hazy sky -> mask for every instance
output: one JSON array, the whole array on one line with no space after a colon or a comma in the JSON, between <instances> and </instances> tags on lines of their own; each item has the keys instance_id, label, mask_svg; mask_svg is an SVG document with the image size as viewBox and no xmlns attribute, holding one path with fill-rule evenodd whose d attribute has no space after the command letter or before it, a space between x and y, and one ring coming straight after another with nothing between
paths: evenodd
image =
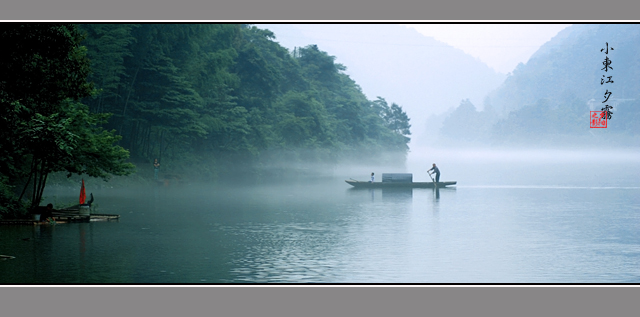
<instances>
[{"instance_id":1,"label":"hazy sky","mask_svg":"<svg viewBox=\"0 0 640 317\"><path fill-rule=\"evenodd\" d=\"M511 72L520 63L526 63L539 47L556 35L561 30L569 26L569 24L421 24L417 25L408 25L423 34L462 50L466 53L480 60L497 71L505 74Z\"/></svg>"}]
</instances>

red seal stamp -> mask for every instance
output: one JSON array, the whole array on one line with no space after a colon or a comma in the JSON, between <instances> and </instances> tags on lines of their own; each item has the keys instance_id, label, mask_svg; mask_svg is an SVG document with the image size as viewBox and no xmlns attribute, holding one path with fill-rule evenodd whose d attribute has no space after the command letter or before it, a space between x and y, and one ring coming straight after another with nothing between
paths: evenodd
<instances>
[{"instance_id":1,"label":"red seal stamp","mask_svg":"<svg viewBox=\"0 0 640 317\"><path fill-rule=\"evenodd\" d=\"M607 128L607 112L605 111L590 111L590 128Z\"/></svg>"}]
</instances>

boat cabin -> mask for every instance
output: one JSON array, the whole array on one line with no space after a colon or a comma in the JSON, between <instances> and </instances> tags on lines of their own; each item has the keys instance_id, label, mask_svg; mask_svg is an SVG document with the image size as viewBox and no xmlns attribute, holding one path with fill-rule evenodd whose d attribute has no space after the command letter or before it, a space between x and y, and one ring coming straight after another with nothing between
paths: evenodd
<instances>
[{"instance_id":1,"label":"boat cabin","mask_svg":"<svg viewBox=\"0 0 640 317\"><path fill-rule=\"evenodd\" d=\"M411 183L413 182L412 173L383 173L382 176L382 182L385 183Z\"/></svg>"}]
</instances>

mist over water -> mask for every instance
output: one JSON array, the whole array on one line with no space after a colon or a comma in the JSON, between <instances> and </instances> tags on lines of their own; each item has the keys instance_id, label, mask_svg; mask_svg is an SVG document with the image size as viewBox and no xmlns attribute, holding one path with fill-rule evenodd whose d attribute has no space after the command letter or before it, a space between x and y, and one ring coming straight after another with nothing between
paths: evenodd
<instances>
[{"instance_id":1,"label":"mist over water","mask_svg":"<svg viewBox=\"0 0 640 317\"><path fill-rule=\"evenodd\" d=\"M631 167L640 167L640 151L633 149L503 149L437 148L423 147L412 149L407 161L407 169L414 171L414 179L429 179L426 170L430 168L432 163L437 163L442 173L441 180L458 180L458 186L532 186L555 187L563 186L586 187L609 187L613 186L626 187L640 186L640 169Z\"/></svg>"},{"instance_id":2,"label":"mist over water","mask_svg":"<svg viewBox=\"0 0 640 317\"><path fill-rule=\"evenodd\" d=\"M0 234L4 253L17 257L0 263L4 272L0 282L24 284L113 283L500 283L637 283L640 279L640 154L633 150L498 150L413 148L405 166L363 166L353 164L327 169L308 167L312 172L296 178L236 184L227 183L209 184L192 182L121 189L86 189L94 193L97 212L121 214L120 222L1 227ZM441 181L458 181L455 188L391 190L352 188L343 181L350 178L367 180L371 172L376 172L378 182L384 172L411 172L415 181L431 181L425 171L436 162L442 172ZM77 199L77 189L51 188L45 196L61 201Z\"/></svg>"}]
</instances>

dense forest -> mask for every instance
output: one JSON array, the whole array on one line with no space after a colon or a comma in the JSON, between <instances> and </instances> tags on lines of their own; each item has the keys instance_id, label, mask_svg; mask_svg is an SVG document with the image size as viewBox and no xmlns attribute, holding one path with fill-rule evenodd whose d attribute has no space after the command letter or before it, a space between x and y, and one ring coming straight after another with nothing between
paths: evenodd
<instances>
[{"instance_id":1,"label":"dense forest","mask_svg":"<svg viewBox=\"0 0 640 317\"><path fill-rule=\"evenodd\" d=\"M521 64L510 74L501 87L487 96L482 112L465 100L446 118L440 131L442 144L482 145L563 146L569 145L592 146L624 146L640 144L640 54L640 25L614 24L597 25L574 25L562 31L550 41L541 47L526 64ZM613 106L611 118L606 129L590 129L590 111L600 110L606 105L602 102L607 100L606 92L611 92L607 104ZM605 76L612 76L613 83L604 84L601 80L605 75L603 63L607 56L612 62ZM606 55L604 50L607 46L615 48Z\"/></svg>"},{"instance_id":2,"label":"dense forest","mask_svg":"<svg viewBox=\"0 0 640 317\"><path fill-rule=\"evenodd\" d=\"M400 106L381 97L368 101L357 84L344 73L345 67L315 45L288 50L278 45L272 32L251 25L229 24L33 24L3 24L0 33L3 43L15 49L3 60L0 82L2 132L0 150L7 159L0 166L2 206L19 205L27 199L32 207L38 205L49 174L63 171L67 175L87 175L107 179L112 175L126 175L134 172L131 162L135 164L139 175L150 177L154 159L159 159L163 175L202 181L249 175L259 177L276 165L290 169L298 163L320 163L329 166L349 159L364 163L403 163L407 155L410 130L409 118Z\"/></svg>"},{"instance_id":3,"label":"dense forest","mask_svg":"<svg viewBox=\"0 0 640 317\"><path fill-rule=\"evenodd\" d=\"M276 43L273 32L249 25L227 24L83 24L79 28L88 35L84 42L94 71L89 78L101 91L96 97L85 100L93 113L113 113L106 127L117 131L123 138L120 144L130 151L132 160L139 164L149 164L158 157L164 169L183 174L194 168L198 171L192 175L207 179L240 173L256 173L256 168L274 163L318 162L333 163L350 158L374 161L386 159L381 153L392 152L397 155L387 158L402 162L408 150L409 119L398 105L388 103L383 99L368 101L357 84L344 73L345 66L335 63L334 58L313 45L289 51Z\"/></svg>"}]
</instances>

